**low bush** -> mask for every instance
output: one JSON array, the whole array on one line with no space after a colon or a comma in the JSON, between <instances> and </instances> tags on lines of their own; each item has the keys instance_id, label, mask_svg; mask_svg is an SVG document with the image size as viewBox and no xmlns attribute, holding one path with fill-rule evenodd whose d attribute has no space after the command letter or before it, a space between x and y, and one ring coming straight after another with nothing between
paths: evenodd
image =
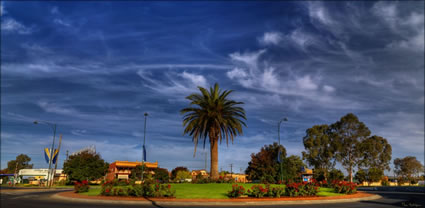
<instances>
[{"instance_id":1,"label":"low bush","mask_svg":"<svg viewBox=\"0 0 425 208\"><path fill-rule=\"evenodd\" d=\"M334 181L333 180L332 185L336 193L351 194L353 194L357 192L357 184L352 182L344 181Z\"/></svg>"},{"instance_id":2,"label":"low bush","mask_svg":"<svg viewBox=\"0 0 425 208\"><path fill-rule=\"evenodd\" d=\"M232 190L227 193L228 197L232 198L236 198L241 196L245 194L245 188L242 186L236 185L238 184L233 184L232 186Z\"/></svg>"},{"instance_id":3,"label":"low bush","mask_svg":"<svg viewBox=\"0 0 425 208\"><path fill-rule=\"evenodd\" d=\"M285 188L285 192L287 196L315 196L318 192L318 186L314 183L304 182L300 182L302 183L295 183L287 184L287 186Z\"/></svg>"},{"instance_id":4,"label":"low bush","mask_svg":"<svg viewBox=\"0 0 425 208\"><path fill-rule=\"evenodd\" d=\"M267 183L264 188L262 185L253 185L249 190L248 188L247 194L248 196L257 198L266 197L273 197L278 198L284 195L285 191L286 190L282 187L277 186L275 187L270 187L269 183L268 185Z\"/></svg>"},{"instance_id":5,"label":"low bush","mask_svg":"<svg viewBox=\"0 0 425 208\"><path fill-rule=\"evenodd\" d=\"M175 193L175 190L172 190L170 184L164 185L166 184L161 184L157 182L146 182L142 184L136 184L129 182L128 185L121 186L113 181L108 182L103 182L101 189L101 195L106 196L122 196L145 197L174 197Z\"/></svg>"},{"instance_id":6,"label":"low bush","mask_svg":"<svg viewBox=\"0 0 425 208\"><path fill-rule=\"evenodd\" d=\"M74 191L75 193L79 193L88 192L89 190L89 186L88 181L84 180L85 181L79 182L78 181L74 183Z\"/></svg>"}]
</instances>

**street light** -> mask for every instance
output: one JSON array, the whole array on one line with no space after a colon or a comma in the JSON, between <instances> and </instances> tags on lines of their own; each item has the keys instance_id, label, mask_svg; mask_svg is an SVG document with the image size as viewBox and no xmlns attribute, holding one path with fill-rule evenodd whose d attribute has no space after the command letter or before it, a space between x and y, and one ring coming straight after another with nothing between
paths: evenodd
<instances>
[{"instance_id":1,"label":"street light","mask_svg":"<svg viewBox=\"0 0 425 208\"><path fill-rule=\"evenodd\" d=\"M287 121L289 120L285 117L281 119L278 123L278 137L279 147L278 160L280 164L280 177L282 183L283 181L283 177L282 162L284 161L281 161L281 155L280 140L280 126L283 121Z\"/></svg>"},{"instance_id":2,"label":"street light","mask_svg":"<svg viewBox=\"0 0 425 208\"><path fill-rule=\"evenodd\" d=\"M141 180L141 184L143 180L144 166L144 162L146 159L146 150L145 146L146 134L146 125L148 113L145 112L144 115L145 119L144 126L144 136L142 150L142 158L143 156L142 163L142 167Z\"/></svg>"},{"instance_id":3,"label":"street light","mask_svg":"<svg viewBox=\"0 0 425 208\"><path fill-rule=\"evenodd\" d=\"M53 139L52 146L50 152L49 162L49 166L47 178L48 187L50 188L50 182L51 168L53 157L54 146L55 140L56 129L57 125L54 123L48 122L46 121L36 120L32 123L37 124L42 123L47 125L51 127L53 130Z\"/></svg>"}]
</instances>

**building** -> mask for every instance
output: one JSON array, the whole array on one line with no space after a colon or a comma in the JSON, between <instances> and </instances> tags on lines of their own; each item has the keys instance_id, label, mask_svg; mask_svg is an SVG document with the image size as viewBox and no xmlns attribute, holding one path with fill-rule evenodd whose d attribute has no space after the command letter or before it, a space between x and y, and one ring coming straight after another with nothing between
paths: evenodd
<instances>
[{"instance_id":1,"label":"building","mask_svg":"<svg viewBox=\"0 0 425 208\"><path fill-rule=\"evenodd\" d=\"M252 182L248 180L247 179L247 175L245 174L234 173L232 174L227 174L226 173L225 178L230 178L228 179L232 178L235 182L239 183L243 183Z\"/></svg>"},{"instance_id":2,"label":"building","mask_svg":"<svg viewBox=\"0 0 425 208\"><path fill-rule=\"evenodd\" d=\"M302 167L301 170L301 178L303 182L311 182L313 178L313 170L311 169L307 169L309 168Z\"/></svg>"},{"instance_id":3,"label":"building","mask_svg":"<svg viewBox=\"0 0 425 208\"><path fill-rule=\"evenodd\" d=\"M137 162L139 161L134 162L124 161L116 161L112 163L109 166L108 172L106 176L106 180L110 181L116 179L129 179L132 170L137 166L142 165L142 162ZM158 168L158 161L154 162L156 163L144 162L143 163L147 169L147 170L152 169Z\"/></svg>"},{"instance_id":4,"label":"building","mask_svg":"<svg viewBox=\"0 0 425 208\"><path fill-rule=\"evenodd\" d=\"M197 180L195 179L200 176L197 175L199 175L203 178L208 178L209 174L208 173L205 169L200 169L202 170L192 170L191 172L192 180Z\"/></svg>"},{"instance_id":5,"label":"building","mask_svg":"<svg viewBox=\"0 0 425 208\"><path fill-rule=\"evenodd\" d=\"M30 184L38 184L43 180L47 180L48 170L49 169L20 169L18 173L18 177L22 178L26 178L28 179ZM57 169L55 172L54 181L57 181L66 180L66 174L64 174L62 169Z\"/></svg>"}]
</instances>

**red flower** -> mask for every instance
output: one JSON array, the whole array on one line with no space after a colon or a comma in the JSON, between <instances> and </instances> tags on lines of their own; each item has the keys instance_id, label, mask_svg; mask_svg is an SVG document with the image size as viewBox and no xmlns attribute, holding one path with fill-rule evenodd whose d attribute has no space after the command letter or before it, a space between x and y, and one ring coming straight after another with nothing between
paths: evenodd
<instances>
[{"instance_id":1,"label":"red flower","mask_svg":"<svg viewBox=\"0 0 425 208\"><path fill-rule=\"evenodd\" d=\"M110 189L106 189L105 192L108 193L110 192Z\"/></svg>"}]
</instances>

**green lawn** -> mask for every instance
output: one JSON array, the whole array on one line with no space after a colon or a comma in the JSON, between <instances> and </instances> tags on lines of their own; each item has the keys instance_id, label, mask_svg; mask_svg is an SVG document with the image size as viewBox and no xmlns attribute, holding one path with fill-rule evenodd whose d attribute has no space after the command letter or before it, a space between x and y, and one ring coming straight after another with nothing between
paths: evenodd
<instances>
[{"instance_id":1,"label":"green lawn","mask_svg":"<svg viewBox=\"0 0 425 208\"><path fill-rule=\"evenodd\" d=\"M172 189L176 190L176 197L181 199L188 198L194 199L199 198L222 199L229 198L226 196L227 192L231 190L232 184L220 184L216 183L204 184L196 184L184 183L182 184L172 184ZM318 196L338 196L343 194L334 193L332 188L320 188L319 191ZM89 192L81 193L83 195L94 196L99 195L101 190L99 186L91 186ZM247 189L256 184L238 184L243 186ZM273 186L280 186L284 187L284 185L270 185Z\"/></svg>"}]
</instances>

